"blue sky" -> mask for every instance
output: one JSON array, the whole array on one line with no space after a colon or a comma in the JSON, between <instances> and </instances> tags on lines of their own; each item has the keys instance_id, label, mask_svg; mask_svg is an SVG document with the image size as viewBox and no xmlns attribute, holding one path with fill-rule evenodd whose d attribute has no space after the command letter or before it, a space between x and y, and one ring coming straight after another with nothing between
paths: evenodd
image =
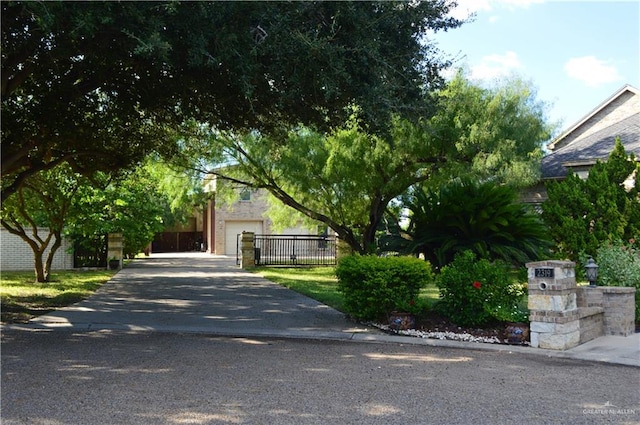
<instances>
[{"instance_id":1,"label":"blue sky","mask_svg":"<svg viewBox=\"0 0 640 425\"><path fill-rule=\"evenodd\" d=\"M471 12L476 12L475 19L457 29L432 35L441 51L457 58L456 67L466 66L472 79L489 83L515 74L532 83L537 90L537 99L550 103L548 114L551 121L561 121L561 129L568 128L627 83L640 89L640 0L612 1L495 0L458 0L459 7L454 12L455 17L464 18Z\"/></svg>"}]
</instances>

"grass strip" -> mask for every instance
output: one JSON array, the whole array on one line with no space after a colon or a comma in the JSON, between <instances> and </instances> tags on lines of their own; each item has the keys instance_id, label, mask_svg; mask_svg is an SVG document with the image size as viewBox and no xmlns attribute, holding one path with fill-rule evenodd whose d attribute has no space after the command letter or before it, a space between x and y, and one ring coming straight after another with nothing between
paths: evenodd
<instances>
[{"instance_id":1,"label":"grass strip","mask_svg":"<svg viewBox=\"0 0 640 425\"><path fill-rule=\"evenodd\" d=\"M0 276L0 320L4 323L24 323L34 317L45 314L58 308L74 304L86 298L92 294L115 274L115 271L107 270L92 270L88 271L58 271L53 273L49 282L42 283L34 282L34 275L33 271L3 272Z\"/></svg>"}]
</instances>

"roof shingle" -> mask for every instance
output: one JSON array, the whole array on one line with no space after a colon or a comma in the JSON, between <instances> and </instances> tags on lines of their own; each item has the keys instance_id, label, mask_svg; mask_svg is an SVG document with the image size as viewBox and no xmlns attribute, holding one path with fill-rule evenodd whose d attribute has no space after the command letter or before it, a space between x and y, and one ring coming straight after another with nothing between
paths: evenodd
<instances>
[{"instance_id":1,"label":"roof shingle","mask_svg":"<svg viewBox=\"0 0 640 425\"><path fill-rule=\"evenodd\" d=\"M568 170L564 164L571 162L595 160L606 160L613 149L615 144L615 138L619 137L627 152L634 152L636 157L640 159L640 112L639 112L593 134L569 144L545 156L542 160L542 179L563 178L568 174Z\"/></svg>"}]
</instances>

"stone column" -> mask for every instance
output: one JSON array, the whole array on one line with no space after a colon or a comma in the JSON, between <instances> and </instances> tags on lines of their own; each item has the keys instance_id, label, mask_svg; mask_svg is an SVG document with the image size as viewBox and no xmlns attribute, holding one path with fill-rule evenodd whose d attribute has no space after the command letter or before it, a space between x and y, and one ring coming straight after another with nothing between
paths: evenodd
<instances>
[{"instance_id":1,"label":"stone column","mask_svg":"<svg viewBox=\"0 0 640 425\"><path fill-rule=\"evenodd\" d=\"M577 305L575 273L575 263L566 261L542 261L525 264L528 269L528 307L530 311L530 341L532 347L561 350L565 350L578 345L580 341L579 316Z\"/></svg>"},{"instance_id":2,"label":"stone column","mask_svg":"<svg viewBox=\"0 0 640 425\"><path fill-rule=\"evenodd\" d=\"M249 232L243 231L241 238L241 268L246 269L255 267L255 260L254 239L255 235L253 232Z\"/></svg>"},{"instance_id":3,"label":"stone column","mask_svg":"<svg viewBox=\"0 0 640 425\"><path fill-rule=\"evenodd\" d=\"M119 263L118 269L121 269L123 265L123 233L108 233L107 256L107 261L114 259L118 259Z\"/></svg>"},{"instance_id":4,"label":"stone column","mask_svg":"<svg viewBox=\"0 0 640 425\"><path fill-rule=\"evenodd\" d=\"M630 287L598 287L602 291L604 314L604 331L606 335L613 335L628 336L633 334L635 330L635 296L636 288Z\"/></svg>"}]
</instances>

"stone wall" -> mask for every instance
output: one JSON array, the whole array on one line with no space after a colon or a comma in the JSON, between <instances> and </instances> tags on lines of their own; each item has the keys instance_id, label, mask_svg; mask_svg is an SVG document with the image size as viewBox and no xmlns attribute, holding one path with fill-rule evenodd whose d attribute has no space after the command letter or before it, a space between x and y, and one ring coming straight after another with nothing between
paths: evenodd
<instances>
[{"instance_id":1,"label":"stone wall","mask_svg":"<svg viewBox=\"0 0 640 425\"><path fill-rule=\"evenodd\" d=\"M576 286L574 263L565 261L543 261L528 264L528 305L530 312L530 341L532 347L565 350L586 342L603 335L615 335L628 336L634 333L635 327L635 288Z\"/></svg>"},{"instance_id":2,"label":"stone wall","mask_svg":"<svg viewBox=\"0 0 640 425\"><path fill-rule=\"evenodd\" d=\"M635 294L636 288L628 287L598 287L603 293L604 322L605 332L606 335L615 335L628 336L634 333L635 329L634 316L635 318Z\"/></svg>"}]
</instances>

